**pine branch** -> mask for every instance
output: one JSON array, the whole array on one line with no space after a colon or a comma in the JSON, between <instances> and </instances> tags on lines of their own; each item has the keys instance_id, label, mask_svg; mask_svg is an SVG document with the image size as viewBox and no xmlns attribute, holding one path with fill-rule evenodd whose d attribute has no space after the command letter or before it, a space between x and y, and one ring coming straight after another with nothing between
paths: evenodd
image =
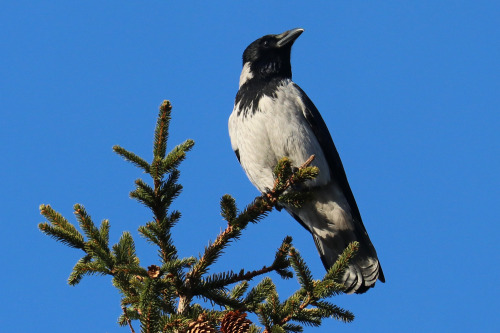
<instances>
[{"instance_id":1,"label":"pine branch","mask_svg":"<svg viewBox=\"0 0 500 333\"><path fill-rule=\"evenodd\" d=\"M317 309L307 309L301 305L298 311L292 315L283 319L283 322L287 322L289 320L293 319L293 320L305 325L309 326L318 327L320 326L322 322L322 318L318 312ZM282 326L282 324L279 325Z\"/></svg>"},{"instance_id":2,"label":"pine branch","mask_svg":"<svg viewBox=\"0 0 500 333\"><path fill-rule=\"evenodd\" d=\"M339 257L332 267L328 271L323 279L323 280L327 280L340 281L341 278L344 272L347 268L350 261L357 253L359 249L359 242L351 242Z\"/></svg>"},{"instance_id":3,"label":"pine branch","mask_svg":"<svg viewBox=\"0 0 500 333\"><path fill-rule=\"evenodd\" d=\"M248 281L243 281L234 286L230 293L231 297L238 299L241 298L248 289L249 288L249 284Z\"/></svg>"},{"instance_id":4,"label":"pine branch","mask_svg":"<svg viewBox=\"0 0 500 333\"><path fill-rule=\"evenodd\" d=\"M248 223L257 223L267 216L272 210L278 199L274 200L275 196L273 192L270 192L269 194L259 197L258 197L239 214L235 218L231 224L241 229L245 229ZM272 198L269 200L267 199Z\"/></svg>"},{"instance_id":5,"label":"pine branch","mask_svg":"<svg viewBox=\"0 0 500 333\"><path fill-rule=\"evenodd\" d=\"M298 183L301 183L316 178L319 173L319 169L316 167L311 167L309 166L315 158L315 155L311 155L299 168L294 171L292 169L291 161L286 157L282 158L278 163L275 168L273 173L275 177L274 192L281 194L289 188Z\"/></svg>"},{"instance_id":6,"label":"pine branch","mask_svg":"<svg viewBox=\"0 0 500 333\"><path fill-rule=\"evenodd\" d=\"M228 222L231 226L233 222L237 215L237 208L235 203L235 199L231 196L227 194L222 197L220 202L221 210L221 214L224 219Z\"/></svg>"},{"instance_id":7,"label":"pine branch","mask_svg":"<svg viewBox=\"0 0 500 333\"><path fill-rule=\"evenodd\" d=\"M165 263L163 265L160 270L165 273L173 273L171 274L179 273L182 269L191 267L194 263L196 263L197 259L193 257L186 257L188 258L178 259L172 260Z\"/></svg>"},{"instance_id":8,"label":"pine branch","mask_svg":"<svg viewBox=\"0 0 500 333\"><path fill-rule=\"evenodd\" d=\"M60 227L52 226L47 223L40 223L38 226L41 231L47 235L53 238L62 243L71 247L84 250L85 244L82 235L76 235Z\"/></svg>"},{"instance_id":9,"label":"pine branch","mask_svg":"<svg viewBox=\"0 0 500 333\"><path fill-rule=\"evenodd\" d=\"M205 272L206 274L208 266L212 264L219 258L222 253L222 250L227 246L229 241L234 238L238 237L241 233L240 229L229 226L223 232L219 234L214 242L209 244L205 249L203 256L195 263L191 269L187 274L187 283L198 281Z\"/></svg>"},{"instance_id":10,"label":"pine branch","mask_svg":"<svg viewBox=\"0 0 500 333\"><path fill-rule=\"evenodd\" d=\"M134 241L131 234L128 232L123 232L121 237L117 244L113 245L112 249L115 260L116 265L134 265L134 266L139 264L139 260L136 255Z\"/></svg>"},{"instance_id":11,"label":"pine branch","mask_svg":"<svg viewBox=\"0 0 500 333\"><path fill-rule=\"evenodd\" d=\"M44 233L67 245L71 247L80 249L84 250L85 243L83 235L70 223L59 213L53 210L50 205L40 205L40 212L50 223L40 223L38 227Z\"/></svg>"},{"instance_id":12,"label":"pine branch","mask_svg":"<svg viewBox=\"0 0 500 333\"><path fill-rule=\"evenodd\" d=\"M100 275L114 275L111 271L106 265L105 263L99 260L95 261L88 262L84 259L82 259L74 266L73 271L68 279L68 283L71 285L75 285L80 282L81 278L85 275L91 275L95 274Z\"/></svg>"},{"instance_id":13,"label":"pine branch","mask_svg":"<svg viewBox=\"0 0 500 333\"><path fill-rule=\"evenodd\" d=\"M136 189L130 193L130 198L134 199L138 201L147 207L153 207L157 206L155 190L147 184L141 179L137 179L135 182L136 186Z\"/></svg>"},{"instance_id":14,"label":"pine branch","mask_svg":"<svg viewBox=\"0 0 500 333\"><path fill-rule=\"evenodd\" d=\"M161 162L161 172L166 173L170 172L176 169L179 165L186 157L186 152L190 151L194 145L194 141L189 139L183 143L175 147Z\"/></svg>"},{"instance_id":15,"label":"pine branch","mask_svg":"<svg viewBox=\"0 0 500 333\"><path fill-rule=\"evenodd\" d=\"M357 250L357 243L353 242L345 249L334 266L329 270L321 281L313 280L312 276L309 269L297 250L293 248L289 249L290 262L295 271L300 284L301 288L291 296L283 303L278 302L277 295L271 294L268 297L268 304L259 306L260 311L259 316L261 322L265 324L265 332L271 332L277 327L286 328L290 321L295 321L305 325L314 326L320 326L323 318L331 317L346 322L351 322L354 318L351 312L342 309L328 302L321 300L327 297L343 292L345 287L336 281L347 267L349 261L355 254ZM301 326L291 325L292 330L296 330ZM269 302L270 298L273 302Z\"/></svg>"},{"instance_id":16,"label":"pine branch","mask_svg":"<svg viewBox=\"0 0 500 333\"><path fill-rule=\"evenodd\" d=\"M257 311L262 302L266 299L271 292L275 291L275 286L273 282L269 277L265 277L262 281L250 290L245 299L243 303L246 305L246 309L250 311Z\"/></svg>"},{"instance_id":17,"label":"pine branch","mask_svg":"<svg viewBox=\"0 0 500 333\"><path fill-rule=\"evenodd\" d=\"M127 161L132 163L138 167L144 170L145 173L150 173L150 167L149 163L148 163L140 157L133 153L121 147L121 146L116 145L114 146L113 147L113 151L124 158Z\"/></svg>"},{"instance_id":18,"label":"pine branch","mask_svg":"<svg viewBox=\"0 0 500 333\"><path fill-rule=\"evenodd\" d=\"M321 317L329 317L346 322L352 322L354 319L354 315L349 311L341 308L328 302L322 301L318 301L313 304L319 309Z\"/></svg>"},{"instance_id":19,"label":"pine branch","mask_svg":"<svg viewBox=\"0 0 500 333\"><path fill-rule=\"evenodd\" d=\"M161 329L160 332L185 332L188 324L188 320L186 320L185 316L184 316L172 314L171 315L163 316L160 320L160 321L159 325Z\"/></svg>"},{"instance_id":20,"label":"pine branch","mask_svg":"<svg viewBox=\"0 0 500 333\"><path fill-rule=\"evenodd\" d=\"M180 171L174 170L169 175L167 179L164 184L160 184L157 188L155 186L155 193L159 200L158 202L158 206L153 208L155 215L162 219L165 214L168 210L173 200L178 197L182 190L183 186L177 183L180 175Z\"/></svg>"},{"instance_id":21,"label":"pine branch","mask_svg":"<svg viewBox=\"0 0 500 333\"><path fill-rule=\"evenodd\" d=\"M162 300L158 297L161 293L161 288L159 288L159 281L156 279L145 279L144 283L144 287L142 292L140 296L139 307L141 314L140 322L141 322L141 332L152 333L158 331L159 321L161 315L159 310L163 307Z\"/></svg>"},{"instance_id":22,"label":"pine branch","mask_svg":"<svg viewBox=\"0 0 500 333\"><path fill-rule=\"evenodd\" d=\"M98 230L99 232L99 237L103 244L105 244L106 248L109 248L109 235L110 225L109 220L106 219L102 221L100 226Z\"/></svg>"},{"instance_id":23,"label":"pine branch","mask_svg":"<svg viewBox=\"0 0 500 333\"><path fill-rule=\"evenodd\" d=\"M200 296L204 297L212 302L221 306L229 306L233 308L243 308L243 303L239 300L233 297L225 292L221 290L215 289L211 289L213 290L203 290L200 294Z\"/></svg>"},{"instance_id":24,"label":"pine branch","mask_svg":"<svg viewBox=\"0 0 500 333\"><path fill-rule=\"evenodd\" d=\"M226 272L213 274L201 280L197 287L193 289L194 296L196 295L204 290L216 289L223 288L229 285L240 282L245 281L249 281L257 276L265 274L276 270L276 268L272 266L265 266L258 270L244 272L246 271L243 269L237 274L233 272Z\"/></svg>"},{"instance_id":25,"label":"pine branch","mask_svg":"<svg viewBox=\"0 0 500 333\"><path fill-rule=\"evenodd\" d=\"M168 136L169 123L171 118L171 113L172 107L169 101L165 100L160 107L159 112L157 123L155 130L154 139L154 144L153 155L160 158L160 160L164 158L166 151L166 147Z\"/></svg>"},{"instance_id":26,"label":"pine branch","mask_svg":"<svg viewBox=\"0 0 500 333\"><path fill-rule=\"evenodd\" d=\"M86 235L89 239L85 245L85 250L87 253L91 253L103 260L109 267L113 267L113 259L110 254L110 251L108 245L108 240L106 234L104 233L105 238L103 236L98 228L94 224L90 216L86 212L83 206L75 204L74 208L74 212L77 219L82 229ZM106 221L103 221L104 224L107 224ZM103 228L106 229L105 225Z\"/></svg>"},{"instance_id":27,"label":"pine branch","mask_svg":"<svg viewBox=\"0 0 500 333\"><path fill-rule=\"evenodd\" d=\"M169 231L171 223L170 224L167 218L162 221L156 220L152 222L148 222L145 226L140 226L139 229L140 234L159 247L159 252L163 263L169 262L169 261L177 258L177 250L172 241L170 231Z\"/></svg>"},{"instance_id":28,"label":"pine branch","mask_svg":"<svg viewBox=\"0 0 500 333\"><path fill-rule=\"evenodd\" d=\"M292 248L289 252L290 256L290 261L291 265L295 271L298 278L299 282L303 289L307 292L312 292L314 288L314 283L312 275L304 260L296 249Z\"/></svg>"},{"instance_id":29,"label":"pine branch","mask_svg":"<svg viewBox=\"0 0 500 333\"><path fill-rule=\"evenodd\" d=\"M78 284L81 280L85 274L86 273L78 268L82 266L83 265L85 265L91 262L92 257L89 255L87 255L80 259L79 259L72 271L68 279L68 284L73 286Z\"/></svg>"},{"instance_id":30,"label":"pine branch","mask_svg":"<svg viewBox=\"0 0 500 333\"><path fill-rule=\"evenodd\" d=\"M288 270L290 266L290 262L288 258L288 254L291 247L292 237L286 236L277 252L276 251L275 259L273 264L276 268L276 272L284 279L288 279L293 277L293 273Z\"/></svg>"},{"instance_id":31,"label":"pine branch","mask_svg":"<svg viewBox=\"0 0 500 333\"><path fill-rule=\"evenodd\" d=\"M61 228L67 231L76 235L81 235L72 224L67 221L61 214L53 210L51 206L49 205L45 205L41 204L39 208L41 213L53 226ZM83 239L83 235L81 238Z\"/></svg>"},{"instance_id":32,"label":"pine branch","mask_svg":"<svg viewBox=\"0 0 500 333\"><path fill-rule=\"evenodd\" d=\"M285 323L287 324L282 325L282 329L286 330L284 331L287 332L303 332L303 328L302 326L290 323Z\"/></svg>"},{"instance_id":33,"label":"pine branch","mask_svg":"<svg viewBox=\"0 0 500 333\"><path fill-rule=\"evenodd\" d=\"M263 266L260 270L246 271L242 268L238 274L231 272L220 273L214 274L202 280L200 285L198 288L204 289L219 288L243 281L249 281L258 276L274 271L278 272L283 278L289 278L291 273L286 270L290 265L290 264L286 257L288 250L291 246L292 237L287 236L278 250L275 257L273 264L269 266Z\"/></svg>"}]
</instances>

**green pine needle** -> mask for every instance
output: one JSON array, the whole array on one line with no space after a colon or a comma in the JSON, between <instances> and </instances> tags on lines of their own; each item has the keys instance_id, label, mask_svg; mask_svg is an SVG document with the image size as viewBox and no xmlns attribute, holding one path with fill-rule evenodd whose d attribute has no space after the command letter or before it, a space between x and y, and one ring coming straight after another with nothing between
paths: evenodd
<instances>
[{"instance_id":1,"label":"green pine needle","mask_svg":"<svg viewBox=\"0 0 500 333\"><path fill-rule=\"evenodd\" d=\"M147 226L153 222L148 222L145 226L141 226L138 228L139 234L148 240L146 241L148 241L154 244L159 245L159 241L154 232Z\"/></svg>"},{"instance_id":2,"label":"green pine needle","mask_svg":"<svg viewBox=\"0 0 500 333\"><path fill-rule=\"evenodd\" d=\"M271 328L271 333L286 333L286 331L283 327L276 325Z\"/></svg>"},{"instance_id":3,"label":"green pine needle","mask_svg":"<svg viewBox=\"0 0 500 333\"><path fill-rule=\"evenodd\" d=\"M315 179L319 174L319 168L318 168L314 166L310 167L307 167L300 169L297 170L294 174L292 178L292 182L296 183L297 182L306 182L304 181Z\"/></svg>"},{"instance_id":4,"label":"green pine needle","mask_svg":"<svg viewBox=\"0 0 500 333\"><path fill-rule=\"evenodd\" d=\"M149 333L158 332L159 328L159 321L161 314L161 309L163 306L163 302L161 298L161 289L157 287L159 287L159 279L146 279L144 284L144 288L140 296L139 307L142 314L140 318L141 324L142 332L147 332Z\"/></svg>"},{"instance_id":5,"label":"green pine needle","mask_svg":"<svg viewBox=\"0 0 500 333\"><path fill-rule=\"evenodd\" d=\"M332 267L328 271L323 279L324 280L328 280L339 281L341 278L344 272L347 268L350 260L356 255L359 248L359 242L351 242L339 257Z\"/></svg>"},{"instance_id":6,"label":"green pine needle","mask_svg":"<svg viewBox=\"0 0 500 333\"><path fill-rule=\"evenodd\" d=\"M167 173L177 168L181 162L186 158L186 152L190 151L194 145L194 141L189 139L183 143L175 147L161 162L161 173Z\"/></svg>"},{"instance_id":7,"label":"green pine needle","mask_svg":"<svg viewBox=\"0 0 500 333\"><path fill-rule=\"evenodd\" d=\"M231 239L239 237L241 231L237 228L227 228L224 232L220 234L214 242L209 242L209 245L206 247L203 255L191 269L188 274L188 276L196 281L197 280L208 271L208 267L214 263L222 255L223 251L228 245L228 244Z\"/></svg>"},{"instance_id":8,"label":"green pine needle","mask_svg":"<svg viewBox=\"0 0 500 333\"><path fill-rule=\"evenodd\" d=\"M100 247L103 249L108 247L106 240L101 238L101 234L98 229L95 225L83 206L79 204L74 204L74 212L80 226L88 238L96 243L96 246Z\"/></svg>"},{"instance_id":9,"label":"green pine needle","mask_svg":"<svg viewBox=\"0 0 500 333\"><path fill-rule=\"evenodd\" d=\"M112 275L111 271L109 270L104 262L100 260L89 262L88 258L84 257L78 261L68 279L68 283L71 285L75 285L79 283L84 275Z\"/></svg>"},{"instance_id":10,"label":"green pine needle","mask_svg":"<svg viewBox=\"0 0 500 333\"><path fill-rule=\"evenodd\" d=\"M305 325L314 327L318 327L320 326L322 322L322 318L318 312L317 309L302 309L302 310L293 315L292 320L293 320Z\"/></svg>"},{"instance_id":11,"label":"green pine needle","mask_svg":"<svg viewBox=\"0 0 500 333\"><path fill-rule=\"evenodd\" d=\"M291 192L287 192L280 196L278 200L282 204L298 208L302 207L305 202L309 201L312 197L312 196L311 192L293 191Z\"/></svg>"},{"instance_id":12,"label":"green pine needle","mask_svg":"<svg viewBox=\"0 0 500 333\"><path fill-rule=\"evenodd\" d=\"M40 230L44 233L65 244L71 247L83 249L85 244L83 235L70 223L59 213L53 210L50 205L40 205L40 211L43 216L50 222L48 223L40 223L38 226Z\"/></svg>"},{"instance_id":13,"label":"green pine needle","mask_svg":"<svg viewBox=\"0 0 500 333\"><path fill-rule=\"evenodd\" d=\"M160 201L157 207L155 207L155 213L158 216L163 216L165 212L167 212L173 200L178 197L182 190L183 186L177 183L180 174L178 170L173 170L169 175L167 179L164 184L161 184L158 188L158 194Z\"/></svg>"},{"instance_id":14,"label":"green pine needle","mask_svg":"<svg viewBox=\"0 0 500 333\"><path fill-rule=\"evenodd\" d=\"M234 219L234 223L231 225L237 226L242 229L246 227L249 222L253 223L257 223L267 216L272 209L272 208L266 200L261 197L258 197L249 205Z\"/></svg>"},{"instance_id":15,"label":"green pine needle","mask_svg":"<svg viewBox=\"0 0 500 333\"><path fill-rule=\"evenodd\" d=\"M85 252L92 256L94 258L102 260L107 266L111 270L114 265L114 258L112 257L108 248L103 248L97 241L93 240L90 240L85 243L85 249L84 247Z\"/></svg>"},{"instance_id":16,"label":"green pine needle","mask_svg":"<svg viewBox=\"0 0 500 333\"><path fill-rule=\"evenodd\" d=\"M68 284L74 286L78 284L81 280L85 274L82 270L78 269L80 266L88 264L91 260L93 258L89 255L87 255L80 259L79 259L72 271L68 279Z\"/></svg>"},{"instance_id":17,"label":"green pine needle","mask_svg":"<svg viewBox=\"0 0 500 333\"><path fill-rule=\"evenodd\" d=\"M209 289L219 289L224 288L228 285L234 282L238 275L231 271L229 272L216 273L203 278L198 286L195 290L195 293L201 290Z\"/></svg>"},{"instance_id":18,"label":"green pine needle","mask_svg":"<svg viewBox=\"0 0 500 333\"><path fill-rule=\"evenodd\" d=\"M119 325L123 327L128 325L128 320L136 320L140 319L140 315L136 308L126 307L125 309L125 313L122 313L118 319L117 321Z\"/></svg>"},{"instance_id":19,"label":"green pine needle","mask_svg":"<svg viewBox=\"0 0 500 333\"><path fill-rule=\"evenodd\" d=\"M349 311L341 308L335 305L325 301L319 301L314 304L319 310L319 314L324 318L329 317L345 322L352 322L354 319L354 315Z\"/></svg>"},{"instance_id":20,"label":"green pine needle","mask_svg":"<svg viewBox=\"0 0 500 333\"><path fill-rule=\"evenodd\" d=\"M220 202L221 210L221 214L224 219L231 225L232 225L232 223L236 217L237 213L237 208L235 203L235 199L231 196L227 194L222 197Z\"/></svg>"},{"instance_id":21,"label":"green pine needle","mask_svg":"<svg viewBox=\"0 0 500 333\"><path fill-rule=\"evenodd\" d=\"M264 279L249 291L244 301L248 309L256 309L268 296L272 292L276 290L276 288L273 282L269 277L265 277Z\"/></svg>"},{"instance_id":22,"label":"green pine needle","mask_svg":"<svg viewBox=\"0 0 500 333\"><path fill-rule=\"evenodd\" d=\"M132 163L138 167L144 170L145 173L150 173L150 167L149 163L148 163L140 157L129 151L121 147L121 146L116 145L114 146L113 147L113 151L124 158L127 161Z\"/></svg>"},{"instance_id":23,"label":"green pine needle","mask_svg":"<svg viewBox=\"0 0 500 333\"><path fill-rule=\"evenodd\" d=\"M290 323L285 323L287 324L282 325L282 327L286 332L290 332L295 333L295 332L299 333L304 331L303 327L299 325Z\"/></svg>"},{"instance_id":24,"label":"green pine needle","mask_svg":"<svg viewBox=\"0 0 500 333\"><path fill-rule=\"evenodd\" d=\"M274 169L273 173L275 178L277 181L275 188L276 191L281 191L287 182L290 177L291 177L293 172L292 169L292 164L289 158L285 157L278 161L278 163Z\"/></svg>"},{"instance_id":25,"label":"green pine needle","mask_svg":"<svg viewBox=\"0 0 500 333\"><path fill-rule=\"evenodd\" d=\"M243 308L243 303L239 300L230 296L229 294L222 290L216 289L202 289L199 295L200 296L218 305L223 306L228 306L234 308Z\"/></svg>"},{"instance_id":26,"label":"green pine needle","mask_svg":"<svg viewBox=\"0 0 500 333\"><path fill-rule=\"evenodd\" d=\"M99 228L99 232L100 238L105 246L108 247L109 245L109 235L110 225L109 220L106 219L102 221L101 224Z\"/></svg>"},{"instance_id":27,"label":"green pine needle","mask_svg":"<svg viewBox=\"0 0 500 333\"><path fill-rule=\"evenodd\" d=\"M112 246L114 258L115 256L116 265L137 265L139 260L136 255L135 248L134 240L129 232L123 232L119 242Z\"/></svg>"},{"instance_id":28,"label":"green pine needle","mask_svg":"<svg viewBox=\"0 0 500 333\"><path fill-rule=\"evenodd\" d=\"M324 299L329 297L338 295L343 293L345 289L344 285L340 283L330 279L325 279L323 280L318 282L315 287L314 290L314 298L317 299Z\"/></svg>"},{"instance_id":29,"label":"green pine needle","mask_svg":"<svg viewBox=\"0 0 500 333\"><path fill-rule=\"evenodd\" d=\"M314 288L314 284L312 275L310 270L301 256L299 252L296 249L292 248L289 250L290 258L290 263L296 273L299 282L302 287L308 292L312 292Z\"/></svg>"},{"instance_id":30,"label":"green pine needle","mask_svg":"<svg viewBox=\"0 0 500 333\"><path fill-rule=\"evenodd\" d=\"M140 179L135 180L136 188L134 191L130 192L130 197L138 201L147 207L154 207L156 204L155 199L155 192L150 186Z\"/></svg>"},{"instance_id":31,"label":"green pine needle","mask_svg":"<svg viewBox=\"0 0 500 333\"><path fill-rule=\"evenodd\" d=\"M83 238L74 225L70 223L59 213L53 210L51 206L42 204L39 209L41 214L54 226L61 228L76 236L79 235Z\"/></svg>"},{"instance_id":32,"label":"green pine needle","mask_svg":"<svg viewBox=\"0 0 500 333\"><path fill-rule=\"evenodd\" d=\"M232 290L230 292L231 297L235 298L236 299L240 299L248 289L249 288L249 284L248 281L242 281L234 286Z\"/></svg>"},{"instance_id":33,"label":"green pine needle","mask_svg":"<svg viewBox=\"0 0 500 333\"><path fill-rule=\"evenodd\" d=\"M154 156L163 159L165 156L169 125L171 117L171 111L172 107L169 101L165 100L160 107L154 137L154 148L153 150Z\"/></svg>"},{"instance_id":34,"label":"green pine needle","mask_svg":"<svg viewBox=\"0 0 500 333\"><path fill-rule=\"evenodd\" d=\"M74 234L67 230L57 226L52 226L45 222L39 224L38 227L42 232L60 242L71 247L79 249L84 249L85 245L84 239L82 235L78 233Z\"/></svg>"},{"instance_id":35,"label":"green pine needle","mask_svg":"<svg viewBox=\"0 0 500 333\"><path fill-rule=\"evenodd\" d=\"M273 267L275 267L277 272L280 276L280 277L284 279L288 279L293 277L293 273L287 269L290 267L290 262L288 258L288 252L291 247L292 237L286 236L282 243L282 244L275 254L275 259L273 263Z\"/></svg>"}]
</instances>

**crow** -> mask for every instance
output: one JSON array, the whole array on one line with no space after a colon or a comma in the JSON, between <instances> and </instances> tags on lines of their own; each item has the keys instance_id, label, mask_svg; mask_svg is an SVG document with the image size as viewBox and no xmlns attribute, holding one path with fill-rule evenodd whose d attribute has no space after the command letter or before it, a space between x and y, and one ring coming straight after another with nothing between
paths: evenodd
<instances>
[{"instance_id":1,"label":"crow","mask_svg":"<svg viewBox=\"0 0 500 333\"><path fill-rule=\"evenodd\" d=\"M290 58L292 45L304 30L299 27L276 35L266 35L256 40L247 47L243 54L243 65L233 111L230 116L228 125L232 148L249 179L260 192L265 193L274 187L273 168L282 157L288 157L294 165L300 166L312 155L316 155L312 165L318 166L320 173L316 179L306 182L305 185L312 194L312 199L299 208L283 204L284 208L306 229L311 233L323 264L327 270L332 266L349 243L355 241L359 242L360 246L357 256L351 260L343 278L346 293L363 293L375 285L377 279L385 283L384 275L375 250L364 226L341 161L328 129L317 108L301 88L292 81L292 75Z\"/></svg>"}]
</instances>

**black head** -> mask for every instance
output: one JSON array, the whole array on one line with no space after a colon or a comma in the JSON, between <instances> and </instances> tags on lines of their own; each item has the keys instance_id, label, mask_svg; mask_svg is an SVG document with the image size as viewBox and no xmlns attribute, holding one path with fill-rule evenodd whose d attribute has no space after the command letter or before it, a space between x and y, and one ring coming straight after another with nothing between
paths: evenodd
<instances>
[{"instance_id":1,"label":"black head","mask_svg":"<svg viewBox=\"0 0 500 333\"><path fill-rule=\"evenodd\" d=\"M243 64L249 63L251 75L264 79L269 79L275 77L291 78L292 74L291 70L290 57L292 45L305 29L296 28L277 35L267 35L256 40L247 47L243 54Z\"/></svg>"}]
</instances>

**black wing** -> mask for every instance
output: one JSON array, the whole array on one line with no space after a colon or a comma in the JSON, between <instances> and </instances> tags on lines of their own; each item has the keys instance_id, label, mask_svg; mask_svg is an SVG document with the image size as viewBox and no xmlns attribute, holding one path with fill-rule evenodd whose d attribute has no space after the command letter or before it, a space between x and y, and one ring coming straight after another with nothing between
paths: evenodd
<instances>
[{"instance_id":1,"label":"black wing","mask_svg":"<svg viewBox=\"0 0 500 333\"><path fill-rule=\"evenodd\" d=\"M352 211L353 217L355 219L362 223L361 216L351 189L348 182L343 165L328 129L321 115L313 103L302 89L298 85L294 84L301 94L302 100L306 107L304 114L319 143L328 163L331 175L341 188Z\"/></svg>"},{"instance_id":2,"label":"black wing","mask_svg":"<svg viewBox=\"0 0 500 333\"><path fill-rule=\"evenodd\" d=\"M298 85L294 84L301 94L301 98L305 105L304 115L318 141L329 166L330 173L342 190L351 209L351 213L354 220L359 223L354 223L359 240L362 240L369 246L363 250L377 258L375 249L370 240L361 218L361 216L351 189L347 179L343 165L328 129L321 115L313 103L302 89ZM379 262L378 279L385 283L385 278ZM304 226L304 224L296 215L294 217Z\"/></svg>"}]
</instances>

